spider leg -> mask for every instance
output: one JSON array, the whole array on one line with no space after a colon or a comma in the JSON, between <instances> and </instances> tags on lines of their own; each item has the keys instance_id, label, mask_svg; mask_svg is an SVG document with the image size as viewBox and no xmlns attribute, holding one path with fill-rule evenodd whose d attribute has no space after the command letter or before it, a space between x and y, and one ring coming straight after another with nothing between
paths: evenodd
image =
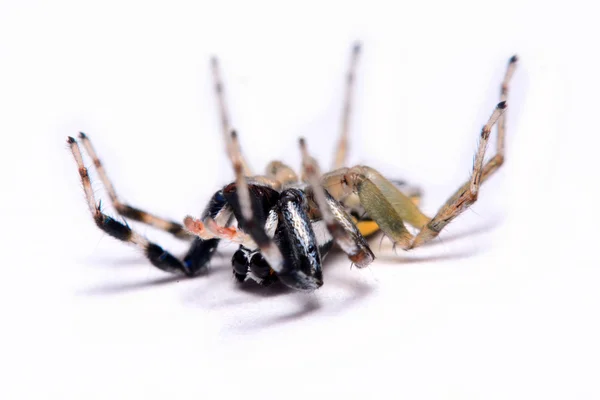
<instances>
[{"instance_id":1,"label":"spider leg","mask_svg":"<svg viewBox=\"0 0 600 400\"><path fill-rule=\"evenodd\" d=\"M346 77L346 85L341 120L340 136L335 156L335 160L333 165L333 169L337 169L343 167L346 163L346 159L348 147L348 137L352 103L353 97L356 68L361 49L361 44L357 42L353 45L351 54L350 61Z\"/></svg>"},{"instance_id":2,"label":"spider leg","mask_svg":"<svg viewBox=\"0 0 600 400\"><path fill-rule=\"evenodd\" d=\"M451 221L477 200L480 185L488 179L504 162L505 147L506 117L505 109L509 91L509 84L517 65L518 59L515 54L509 60L500 91L500 101L494 114L499 113L497 120L497 141L496 154L484 165L484 155L491 131L493 115L488 123L482 128L480 143L477 151L471 178L460 187L446 202L440 209L432 220L420 231L412 244L411 248L417 247L438 236L439 232Z\"/></svg>"},{"instance_id":3,"label":"spider leg","mask_svg":"<svg viewBox=\"0 0 600 400\"><path fill-rule=\"evenodd\" d=\"M504 164L505 156L506 111L499 118L497 124L497 134L496 153L483 167L481 174L480 183L484 182L498 169ZM505 75L501 84L500 95L500 102L506 102L508 98L509 88L510 81L516 69L518 61L518 57L514 54L509 60ZM471 180L469 180L456 191L451 198L458 197L471 186Z\"/></svg>"},{"instance_id":4,"label":"spider leg","mask_svg":"<svg viewBox=\"0 0 600 400\"><path fill-rule=\"evenodd\" d=\"M67 141L71 150L78 167L89 209L96 224L100 229L116 239L132 244L142 250L152 264L163 271L184 273L187 275L192 275L191 271L183 263L170 253L133 230L128 226L103 213L99 203L97 203L92 190L91 183L87 170L84 165L80 149L75 139L70 136Z\"/></svg>"},{"instance_id":5,"label":"spider leg","mask_svg":"<svg viewBox=\"0 0 600 400\"><path fill-rule=\"evenodd\" d=\"M368 265L374 260L374 256L366 241L350 217L346 212L343 206L328 193L326 191L321 184L316 166L306 147L305 140L301 138L299 142L301 150L302 156L303 173L307 178L311 186L311 192L318 207L322 218L325 223L328 230L336 242L349 257L351 261L359 267L363 267Z\"/></svg>"},{"instance_id":6,"label":"spider leg","mask_svg":"<svg viewBox=\"0 0 600 400\"><path fill-rule=\"evenodd\" d=\"M482 175L482 182L484 182L504 163L506 122L506 113L504 113L498 121L497 142L497 148L496 153L492 159L488 161L484 167ZM501 86L500 95L500 100L505 102L508 100L509 84L517 65L518 57L515 55L510 58L506 72Z\"/></svg>"},{"instance_id":7,"label":"spider leg","mask_svg":"<svg viewBox=\"0 0 600 400\"><path fill-rule=\"evenodd\" d=\"M446 225L476 201L481 180L485 150L488 142L491 130L506 108L506 102L500 102L483 128L471 179L458 192L454 194L438 212L434 218L430 219L420 211L410 198L399 191L394 185L373 169L365 166L359 166L349 169L341 169L324 177L322 181L326 187L332 187L338 195L342 196L346 193L353 192L358 194L361 203L369 215L379 226L384 233L397 245L406 250L419 246L437 236ZM404 221L421 230L416 237L411 234L404 225Z\"/></svg>"},{"instance_id":8,"label":"spider leg","mask_svg":"<svg viewBox=\"0 0 600 400\"><path fill-rule=\"evenodd\" d=\"M319 244L312 226L312 222L307 213L307 200L303 190L291 188L282 191L277 207L280 218L275 237L286 256L283 271L278 273L279 278L289 286L304 290L312 290L322 285L323 281L321 255L319 251Z\"/></svg>"},{"instance_id":9,"label":"spider leg","mask_svg":"<svg viewBox=\"0 0 600 400\"><path fill-rule=\"evenodd\" d=\"M501 85L500 96L501 101L496 110L499 114L497 121L497 143L496 154L484 165L484 155L491 131L490 122L482 129L480 143L477 151L471 178L460 187L446 202L431 221L419 232L411 247L417 247L436 237L445 226L477 200L480 185L488 179L504 163L506 120L505 108L509 90L509 84L517 65L518 59L516 55L510 58L504 78Z\"/></svg>"},{"instance_id":10,"label":"spider leg","mask_svg":"<svg viewBox=\"0 0 600 400\"><path fill-rule=\"evenodd\" d=\"M158 217L147 212L131 206L120 201L117 195L113 185L108 176L88 136L80 131L79 137L83 146L88 154L92 159L93 163L114 207L118 214L124 217L147 224L172 234L176 237L182 239L191 239L191 237L185 230L181 224Z\"/></svg>"},{"instance_id":11,"label":"spider leg","mask_svg":"<svg viewBox=\"0 0 600 400\"><path fill-rule=\"evenodd\" d=\"M213 76L214 88L221 122L224 141L228 152L231 145L231 139L230 134L231 130L231 126L229 114L224 92L225 92L220 70L219 62L217 57L211 57L211 67ZM239 157L245 176L253 176L250 166L240 152Z\"/></svg>"},{"instance_id":12,"label":"spider leg","mask_svg":"<svg viewBox=\"0 0 600 400\"><path fill-rule=\"evenodd\" d=\"M415 205L419 206L423 196L423 192L421 188L417 186L409 184L405 181L401 180L389 180L395 187L405 195L410 198L410 199Z\"/></svg>"},{"instance_id":13,"label":"spider leg","mask_svg":"<svg viewBox=\"0 0 600 400\"><path fill-rule=\"evenodd\" d=\"M378 226L393 242L398 244L403 248L409 247L413 237L406 227L404 221L420 227L430 219L423 214L409 198L401 192L378 172L370 167L362 166L357 166L350 169L345 168L323 176L322 183L338 199L346 197L346 193L357 195L360 203L365 210L370 219L376 222Z\"/></svg>"},{"instance_id":14,"label":"spider leg","mask_svg":"<svg viewBox=\"0 0 600 400\"><path fill-rule=\"evenodd\" d=\"M365 237L370 236L380 231L379 225L367 213L361 203L358 194L354 193L350 193L340 201L347 213L353 216L353 221L361 234ZM418 186L409 185L406 181L400 180L389 180L390 183L399 191L402 198L407 197L417 206L419 206L422 196L422 191Z\"/></svg>"}]
</instances>

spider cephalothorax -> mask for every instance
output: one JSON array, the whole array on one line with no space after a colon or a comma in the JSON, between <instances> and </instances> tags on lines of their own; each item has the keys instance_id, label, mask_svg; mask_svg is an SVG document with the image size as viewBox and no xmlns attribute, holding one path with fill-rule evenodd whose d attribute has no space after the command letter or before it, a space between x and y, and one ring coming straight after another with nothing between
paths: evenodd
<instances>
[{"instance_id":1,"label":"spider cephalothorax","mask_svg":"<svg viewBox=\"0 0 600 400\"><path fill-rule=\"evenodd\" d=\"M217 59L212 59L212 69L227 152L235 173L235 181L227 185L213 195L200 218L185 217L183 225L160 218L120 202L88 137L80 132L80 140L93 162L117 212L124 217L148 224L191 242L188 252L181 260L134 231L128 226L103 213L94 196L78 142L70 136L68 142L78 166L89 208L98 227L113 237L141 248L152 264L165 271L194 276L202 273L211 259L221 240L238 243L239 248L232 257L233 275L238 282L253 280L264 285L279 281L296 290L311 291L323 285L322 262L335 242L357 267L368 266L375 258L364 237L380 229L397 246L405 250L417 247L436 237L444 227L476 201L480 185L502 165L504 158L505 115L508 85L517 63L516 55L511 58L501 87L500 101L482 130L471 177L446 202L432 219L418 209L421 190L387 179L373 168L366 166L345 167L351 102L355 72L360 46L356 44L352 49L350 67L347 75L341 134L332 171L322 174L316 160L309 155L304 140L300 140L302 155L302 180L290 167L279 161L273 161L267 166L265 175L254 175L243 157L235 131L231 131ZM484 164L485 151L492 129L497 124L498 135L496 154ZM405 223L419 230L417 235L411 234Z\"/></svg>"}]
</instances>

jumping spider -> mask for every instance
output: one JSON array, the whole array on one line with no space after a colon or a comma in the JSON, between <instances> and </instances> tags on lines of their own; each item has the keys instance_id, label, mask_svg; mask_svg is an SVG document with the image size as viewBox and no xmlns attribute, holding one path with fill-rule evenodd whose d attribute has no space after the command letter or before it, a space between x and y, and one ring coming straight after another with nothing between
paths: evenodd
<instances>
[{"instance_id":1,"label":"jumping spider","mask_svg":"<svg viewBox=\"0 0 600 400\"><path fill-rule=\"evenodd\" d=\"M279 161L270 162L264 175L253 175L240 150L237 135L231 128L217 58L211 60L214 84L227 152L235 173L235 181L219 190L213 195L200 219L187 216L181 224L169 221L123 203L119 199L88 137L80 132L79 139L92 160L118 214L168 232L180 239L191 241L190 249L181 260L124 224L105 214L95 199L87 170L84 166L78 141L69 136L68 143L78 166L89 208L97 226L111 236L140 248L153 265L164 271L194 276L202 272L213 255L221 239L240 244L232 259L233 275L240 282L250 279L266 286L277 280L296 290L311 291L323 285L322 262L335 242L357 267L365 267L375 259L365 238L379 229L404 251L417 247L437 237L444 227L476 201L480 186L504 163L505 115L508 85L517 63L516 55L510 59L501 87L500 100L481 132L471 177L450 197L432 219L419 210L420 190L390 181L369 166L345 167L351 106L355 72L361 46L357 43L352 50L346 81L346 90L342 118L341 134L332 171L321 174L316 161L309 155L304 140L300 139L302 158L302 180L290 167ZM492 128L497 124L497 153L484 165L484 156ZM406 229L406 223L420 230L415 237Z\"/></svg>"}]
</instances>

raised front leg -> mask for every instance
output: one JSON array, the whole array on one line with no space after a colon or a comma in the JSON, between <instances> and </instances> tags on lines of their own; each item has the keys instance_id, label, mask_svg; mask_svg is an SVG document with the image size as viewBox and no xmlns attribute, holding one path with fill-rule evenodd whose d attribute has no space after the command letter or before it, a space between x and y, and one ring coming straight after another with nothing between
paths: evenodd
<instances>
[{"instance_id":1,"label":"raised front leg","mask_svg":"<svg viewBox=\"0 0 600 400\"><path fill-rule=\"evenodd\" d=\"M143 236L131 229L127 224L116 220L103 212L100 203L96 201L91 184L87 169L84 165L80 149L75 139L70 136L67 141L77 164L84 191L90 212L98 228L113 237L121 241L131 244L140 249L153 265L162 270L169 272L176 272L183 273L190 276L195 274L199 271L190 269L186 264L158 245L150 241Z\"/></svg>"},{"instance_id":2,"label":"raised front leg","mask_svg":"<svg viewBox=\"0 0 600 400\"><path fill-rule=\"evenodd\" d=\"M181 224L156 216L140 209L121 202L117 195L116 191L105 170L101 161L97 155L89 137L80 131L79 137L86 151L91 158L101 180L108 194L110 200L118 214L124 217L150 225L156 228L170 233L176 237L182 239L191 239L191 237L185 230Z\"/></svg>"},{"instance_id":3,"label":"raised front leg","mask_svg":"<svg viewBox=\"0 0 600 400\"><path fill-rule=\"evenodd\" d=\"M345 83L345 92L341 117L340 136L334 157L333 169L337 169L346 165L346 161L349 144L349 130L352 106L356 69L361 49L361 44L357 42L353 45Z\"/></svg>"},{"instance_id":4,"label":"raised front leg","mask_svg":"<svg viewBox=\"0 0 600 400\"><path fill-rule=\"evenodd\" d=\"M504 112L506 108L506 102L502 101L498 105L487 124L482 128L480 141L476 155L471 178L456 192L452 195L440 209L431 221L425 225L414 239L409 248L415 248L437 237L444 227L473 204L477 200L479 191L482 181L482 176L484 169L483 163L485 152L491 131L493 126Z\"/></svg>"},{"instance_id":5,"label":"raised front leg","mask_svg":"<svg viewBox=\"0 0 600 400\"><path fill-rule=\"evenodd\" d=\"M221 77L221 73L218 58L213 56L211 59L211 66L213 77L213 82L222 129L223 137L228 152L231 145L230 134L232 130L230 118L227 105L225 98L225 88ZM253 175L250 166L241 153L240 152L239 157L245 176L249 176Z\"/></svg>"},{"instance_id":6,"label":"raised front leg","mask_svg":"<svg viewBox=\"0 0 600 400\"><path fill-rule=\"evenodd\" d=\"M436 237L445 226L477 200L480 185L504 164L505 144L505 137L506 107L509 90L509 84L516 68L518 59L516 55L510 58L500 90L500 101L496 110L481 132L481 137L475 159L472 176L451 196L434 217L421 231L413 241L412 248L417 247ZM484 166L484 156L493 125L497 120L497 144L496 153Z\"/></svg>"},{"instance_id":7,"label":"raised front leg","mask_svg":"<svg viewBox=\"0 0 600 400\"><path fill-rule=\"evenodd\" d=\"M359 166L348 169L341 169L326 175L322 178L322 184L339 199L354 193L358 195L361 204L369 215L379 226L382 231L398 246L405 250L417 247L437 236L446 225L476 201L478 193L482 180L484 154L490 134L492 128L506 108L506 102L500 102L495 109L487 123L482 130L480 143L476 156L471 179L460 189L464 188L451 197L432 220L423 214L410 198L398 190L398 188L373 169L365 166ZM411 234L405 226L404 221L421 230L416 237Z\"/></svg>"}]
</instances>

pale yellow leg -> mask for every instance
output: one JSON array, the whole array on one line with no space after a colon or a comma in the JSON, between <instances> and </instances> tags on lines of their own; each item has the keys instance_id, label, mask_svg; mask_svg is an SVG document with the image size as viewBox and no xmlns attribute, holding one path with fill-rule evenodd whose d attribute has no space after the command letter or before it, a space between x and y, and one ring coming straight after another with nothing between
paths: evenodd
<instances>
[{"instance_id":1,"label":"pale yellow leg","mask_svg":"<svg viewBox=\"0 0 600 400\"><path fill-rule=\"evenodd\" d=\"M350 61L346 78L346 87L341 119L340 136L333 165L333 169L337 169L345 166L348 148L348 137L354 88L356 68L361 49L360 43L355 43L352 49Z\"/></svg>"},{"instance_id":2,"label":"pale yellow leg","mask_svg":"<svg viewBox=\"0 0 600 400\"><path fill-rule=\"evenodd\" d=\"M438 212L431 222L420 232L413 243L412 248L417 247L436 237L443 228L452 220L477 200L479 186L489 178L504 163L505 145L505 134L506 112L501 112L497 122L497 144L496 153L482 168L483 157L490 132L490 130L486 130L487 124L482 131L482 136L474 167L472 178L464 184L455 192ZM504 78L501 84L500 95L499 109L503 103L505 107L508 97L510 80L514 73L518 59L516 55L510 58Z\"/></svg>"},{"instance_id":3,"label":"pale yellow leg","mask_svg":"<svg viewBox=\"0 0 600 400\"><path fill-rule=\"evenodd\" d=\"M480 186L481 186L483 174L485 169L483 164L485 152L492 128L504 112L506 108L506 101L501 101L487 123L481 131L481 137L473 168L471 179L461 186L458 191L453 194L436 214L433 219L424 226L415 238L410 248L415 248L438 236L442 229L455 218L463 212L477 200ZM494 158L493 159L489 162L493 162ZM488 163L486 166L492 164Z\"/></svg>"},{"instance_id":4,"label":"pale yellow leg","mask_svg":"<svg viewBox=\"0 0 600 400\"><path fill-rule=\"evenodd\" d=\"M476 201L484 170L483 164L485 152L492 128L497 122L506 109L506 101L498 104L481 132L481 137L476 156L471 179L462 186L460 190L451 197L432 219L423 214L410 198L404 194L395 186L375 170L369 167L361 166L350 168L343 168L324 175L321 182L336 198L341 199L353 193L357 194L367 214L394 243L404 249L410 249L419 246L437 236L446 225ZM404 225L404 221L421 230L415 238Z\"/></svg>"},{"instance_id":5,"label":"pale yellow leg","mask_svg":"<svg viewBox=\"0 0 600 400\"><path fill-rule=\"evenodd\" d=\"M225 99L224 89L224 85L221 78L221 74L218 59L214 56L211 60L211 64L213 76L214 87L222 128L223 138L226 145L226 149L229 151L231 144L231 133L232 129L228 110ZM248 163L241 153L239 156L243 170L244 176L251 176L253 175Z\"/></svg>"}]
</instances>

